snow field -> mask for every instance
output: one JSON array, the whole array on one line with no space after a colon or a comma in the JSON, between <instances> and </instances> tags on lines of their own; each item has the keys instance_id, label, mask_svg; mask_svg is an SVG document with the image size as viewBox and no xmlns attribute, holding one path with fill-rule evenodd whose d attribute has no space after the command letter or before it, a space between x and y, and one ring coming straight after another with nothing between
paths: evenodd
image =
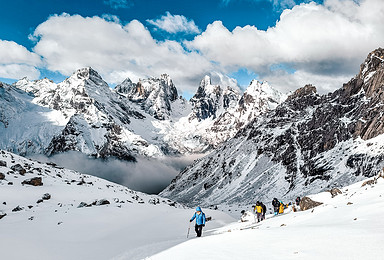
<instances>
[{"instance_id":1,"label":"snow field","mask_svg":"<svg viewBox=\"0 0 384 260\"><path fill-rule=\"evenodd\" d=\"M384 178L379 178L377 185L361 187L363 181L342 189L343 194L331 198L329 191L310 196L315 201L324 202L321 206L302 212L293 212L275 217L269 216L267 220L255 225L248 222L233 223L216 231L216 235L204 237L186 242L147 258L149 260L176 259L302 259L383 259L384 251L383 243L384 239Z\"/></svg>"},{"instance_id":2,"label":"snow field","mask_svg":"<svg viewBox=\"0 0 384 260\"><path fill-rule=\"evenodd\" d=\"M0 221L0 241L1 259L110 259L140 259L171 247L186 240L189 220L193 214L194 210L155 195L148 195L130 190L125 187L92 176L80 174L76 172L32 161L1 150L0 159L7 166L0 166L0 172L6 177L0 181L0 215L6 214ZM220 211L206 210L206 214L214 219L207 224L208 229L220 227L235 220ZM42 177L43 186L22 185L21 182L34 177ZM10 168L18 163L27 170L24 176ZM88 205L103 200L108 200L111 204L103 205ZM50 199L37 203L47 192L51 195ZM191 224L190 237L195 234ZM83 202L89 206L78 207ZM13 211L19 206L21 210Z\"/></svg>"}]
</instances>

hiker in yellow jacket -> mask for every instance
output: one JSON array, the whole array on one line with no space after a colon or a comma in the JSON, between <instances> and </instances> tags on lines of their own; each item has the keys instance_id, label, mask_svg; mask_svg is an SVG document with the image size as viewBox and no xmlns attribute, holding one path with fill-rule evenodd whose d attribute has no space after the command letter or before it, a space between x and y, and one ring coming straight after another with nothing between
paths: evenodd
<instances>
[{"instance_id":1,"label":"hiker in yellow jacket","mask_svg":"<svg viewBox=\"0 0 384 260\"><path fill-rule=\"evenodd\" d=\"M284 205L282 201L280 201L279 211L279 215L280 214L284 213Z\"/></svg>"},{"instance_id":2,"label":"hiker in yellow jacket","mask_svg":"<svg viewBox=\"0 0 384 260\"><path fill-rule=\"evenodd\" d=\"M254 211L256 212L257 218L257 222L260 222L262 220L263 212L263 208L260 202L258 201L257 200L256 205Z\"/></svg>"}]
</instances>

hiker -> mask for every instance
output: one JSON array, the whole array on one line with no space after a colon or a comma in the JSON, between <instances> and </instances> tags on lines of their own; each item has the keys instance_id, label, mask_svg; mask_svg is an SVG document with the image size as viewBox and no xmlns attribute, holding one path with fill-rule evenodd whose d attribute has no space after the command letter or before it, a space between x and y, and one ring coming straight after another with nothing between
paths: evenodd
<instances>
[{"instance_id":1,"label":"hiker","mask_svg":"<svg viewBox=\"0 0 384 260\"><path fill-rule=\"evenodd\" d=\"M266 208L266 207L261 201L262 210L263 208L262 220L265 220Z\"/></svg>"},{"instance_id":2,"label":"hiker","mask_svg":"<svg viewBox=\"0 0 384 260\"><path fill-rule=\"evenodd\" d=\"M200 207L198 206L196 209L196 211L193 216L190 220L191 223L196 217L195 231L197 235L197 237L201 237L202 233L202 229L205 225L206 220L205 215L202 211Z\"/></svg>"},{"instance_id":3,"label":"hiker","mask_svg":"<svg viewBox=\"0 0 384 260\"><path fill-rule=\"evenodd\" d=\"M278 198L274 198L272 202L272 204L274 208L274 215L277 215L279 211L279 208L280 204L278 200L276 199Z\"/></svg>"},{"instance_id":4,"label":"hiker","mask_svg":"<svg viewBox=\"0 0 384 260\"><path fill-rule=\"evenodd\" d=\"M284 212L284 204L281 200L280 202L279 209L279 214L285 213Z\"/></svg>"},{"instance_id":5,"label":"hiker","mask_svg":"<svg viewBox=\"0 0 384 260\"><path fill-rule=\"evenodd\" d=\"M242 210L241 213L242 214L241 217L241 222L243 222L254 221L254 217L256 217L249 211Z\"/></svg>"},{"instance_id":6,"label":"hiker","mask_svg":"<svg viewBox=\"0 0 384 260\"><path fill-rule=\"evenodd\" d=\"M262 219L263 209L259 201L257 201L256 204L254 211L256 212L257 218L257 222L260 222Z\"/></svg>"},{"instance_id":7,"label":"hiker","mask_svg":"<svg viewBox=\"0 0 384 260\"><path fill-rule=\"evenodd\" d=\"M296 198L296 205L299 206L301 200L299 196Z\"/></svg>"}]
</instances>

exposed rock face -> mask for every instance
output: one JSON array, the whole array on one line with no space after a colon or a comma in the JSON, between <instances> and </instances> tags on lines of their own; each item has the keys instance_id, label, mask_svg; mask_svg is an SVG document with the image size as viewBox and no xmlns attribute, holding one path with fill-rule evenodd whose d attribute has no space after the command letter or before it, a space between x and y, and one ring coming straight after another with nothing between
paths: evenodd
<instances>
[{"instance_id":1,"label":"exposed rock face","mask_svg":"<svg viewBox=\"0 0 384 260\"><path fill-rule=\"evenodd\" d=\"M224 203L253 203L243 198L258 198L264 202L276 197L293 199L297 196L323 191L335 186L346 185L377 174L384 165L383 126L384 118L384 102L381 102L381 92L384 86L382 75L384 60L378 59L384 50L378 49L370 54L356 77L335 92L322 96L317 93L315 87L308 85L298 90L276 108L255 119L239 131L234 138L224 143L215 151L206 157L196 161L177 176L161 195L189 204L209 205Z\"/></svg>"},{"instance_id":2,"label":"exposed rock face","mask_svg":"<svg viewBox=\"0 0 384 260\"><path fill-rule=\"evenodd\" d=\"M308 95L317 93L316 87L312 85L306 85L302 88L298 89L286 99L289 100L287 101L291 100L306 96Z\"/></svg>"},{"instance_id":3,"label":"exposed rock face","mask_svg":"<svg viewBox=\"0 0 384 260\"><path fill-rule=\"evenodd\" d=\"M107 205L111 203L109 201L105 199L102 199L96 202L96 206Z\"/></svg>"},{"instance_id":4,"label":"exposed rock face","mask_svg":"<svg viewBox=\"0 0 384 260\"><path fill-rule=\"evenodd\" d=\"M49 193L45 193L42 198L43 200L47 200L51 199L51 195Z\"/></svg>"},{"instance_id":5,"label":"exposed rock face","mask_svg":"<svg viewBox=\"0 0 384 260\"><path fill-rule=\"evenodd\" d=\"M1 161L0 159L0 166L5 167L7 167L7 163L5 161Z\"/></svg>"},{"instance_id":6,"label":"exposed rock face","mask_svg":"<svg viewBox=\"0 0 384 260\"><path fill-rule=\"evenodd\" d=\"M343 193L339 190L341 189L335 188L332 189L328 191L331 193L332 198L340 194L341 194Z\"/></svg>"},{"instance_id":7,"label":"exposed rock face","mask_svg":"<svg viewBox=\"0 0 384 260\"><path fill-rule=\"evenodd\" d=\"M176 101L179 97L178 96L177 90L171 79L169 75L165 74L161 74L160 78L150 78L145 80L141 80L136 84L132 83L130 79L126 79L122 84L116 86L116 91L121 94L125 95L129 100L136 103L140 105L142 109L155 117L156 119L163 120L167 118L171 115L172 109L172 102Z\"/></svg>"},{"instance_id":8,"label":"exposed rock face","mask_svg":"<svg viewBox=\"0 0 384 260\"><path fill-rule=\"evenodd\" d=\"M10 168L14 171L17 172L21 175L25 175L26 171L20 164L15 164L17 165L14 165Z\"/></svg>"},{"instance_id":9,"label":"exposed rock face","mask_svg":"<svg viewBox=\"0 0 384 260\"><path fill-rule=\"evenodd\" d=\"M4 180L5 179L5 175L4 174L0 172L0 180Z\"/></svg>"},{"instance_id":10,"label":"exposed rock face","mask_svg":"<svg viewBox=\"0 0 384 260\"><path fill-rule=\"evenodd\" d=\"M16 212L21 211L25 208L18 206L12 210L12 212Z\"/></svg>"},{"instance_id":11,"label":"exposed rock face","mask_svg":"<svg viewBox=\"0 0 384 260\"><path fill-rule=\"evenodd\" d=\"M216 113L224 99L222 90L220 86L211 84L211 80L209 76L205 76L201 81L196 94L192 97L191 102L193 105L193 110L190 116L190 120L196 119L199 121L212 117L214 120L216 117Z\"/></svg>"},{"instance_id":12,"label":"exposed rock face","mask_svg":"<svg viewBox=\"0 0 384 260\"><path fill-rule=\"evenodd\" d=\"M310 209L311 209L318 206L323 204L324 203L314 201L308 197L303 197L301 201L300 202L300 209L303 211Z\"/></svg>"},{"instance_id":13,"label":"exposed rock face","mask_svg":"<svg viewBox=\"0 0 384 260\"><path fill-rule=\"evenodd\" d=\"M43 186L42 178L40 177L35 177L30 179L29 179L22 182L23 186L25 184L35 186Z\"/></svg>"}]
</instances>

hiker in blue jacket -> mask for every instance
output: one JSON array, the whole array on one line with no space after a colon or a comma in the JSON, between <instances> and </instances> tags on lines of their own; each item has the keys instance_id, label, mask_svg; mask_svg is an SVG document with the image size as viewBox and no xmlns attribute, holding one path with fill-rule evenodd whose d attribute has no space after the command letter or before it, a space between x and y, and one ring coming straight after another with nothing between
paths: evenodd
<instances>
[{"instance_id":1,"label":"hiker in blue jacket","mask_svg":"<svg viewBox=\"0 0 384 260\"><path fill-rule=\"evenodd\" d=\"M196 219L195 230L197 234L197 237L201 237L202 233L202 229L205 225L205 221L206 221L205 215L202 211L200 207L198 207L197 206L196 211L193 216L190 220L191 223L196 217Z\"/></svg>"}]
</instances>

